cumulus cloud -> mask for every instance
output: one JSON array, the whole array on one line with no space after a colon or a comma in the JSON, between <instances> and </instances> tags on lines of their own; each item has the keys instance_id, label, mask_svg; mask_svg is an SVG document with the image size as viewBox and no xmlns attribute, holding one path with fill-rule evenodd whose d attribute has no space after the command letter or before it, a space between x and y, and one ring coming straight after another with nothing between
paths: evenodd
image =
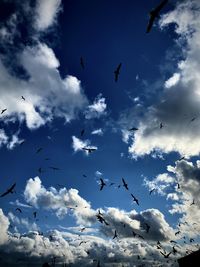
<instances>
[{"instance_id":1,"label":"cumulus cloud","mask_svg":"<svg viewBox=\"0 0 200 267\"><path fill-rule=\"evenodd\" d=\"M161 18L160 23L162 28L166 27L170 24L175 24L175 30L178 35L177 43L181 49L180 56L183 59L177 63L177 68L168 80L166 80L161 88L162 92L155 104L146 108L144 115L139 117L139 121L138 125L139 131L136 131L129 147L129 151L132 156L136 157L154 153L169 153L173 151L177 152L182 155L189 157L199 155L200 149L200 141L198 135L200 129L199 122L200 106L199 75L200 65L199 54L200 48L199 44L200 32L200 13L199 11L200 5L199 1L188 1L180 2L180 0L174 10L170 11ZM133 113L129 111L127 115L127 121L131 113L133 118ZM164 125L160 130L160 123ZM128 137L124 139L127 141Z\"/></svg>"},{"instance_id":2,"label":"cumulus cloud","mask_svg":"<svg viewBox=\"0 0 200 267\"><path fill-rule=\"evenodd\" d=\"M199 194L200 178L200 164L198 160L195 165L191 162L184 160L175 162L175 166L168 165L167 169L169 173L160 174L157 177L150 181L145 178L145 185L150 189L155 188L157 193L163 196L167 199L172 201L169 208L169 212L172 214L179 214L179 219L180 225L179 227L181 231L181 236L195 237L199 235L200 227L199 229L200 222L199 217L200 219L200 199Z\"/></svg>"},{"instance_id":3,"label":"cumulus cloud","mask_svg":"<svg viewBox=\"0 0 200 267\"><path fill-rule=\"evenodd\" d=\"M8 219L4 214L1 208L0 210L0 220L1 230L0 241L0 245L4 244L7 241L8 237L7 231L8 231L9 224L10 224Z\"/></svg>"},{"instance_id":4,"label":"cumulus cloud","mask_svg":"<svg viewBox=\"0 0 200 267\"><path fill-rule=\"evenodd\" d=\"M95 130L94 130L90 133L93 135L97 135L102 136L104 133L102 129L100 128Z\"/></svg>"},{"instance_id":5,"label":"cumulus cloud","mask_svg":"<svg viewBox=\"0 0 200 267\"><path fill-rule=\"evenodd\" d=\"M36 4L36 8L35 13L36 13L35 18L35 28L40 31L43 30L44 30L50 26L54 23L57 15L61 8L61 0L37 0Z\"/></svg>"},{"instance_id":6,"label":"cumulus cloud","mask_svg":"<svg viewBox=\"0 0 200 267\"><path fill-rule=\"evenodd\" d=\"M107 104L105 102L105 98L101 96L103 95L101 94L99 94L94 101L93 104L92 104L88 106L86 111L85 112L85 118L87 119L100 118L102 116L107 114L106 110L107 106Z\"/></svg>"}]
</instances>

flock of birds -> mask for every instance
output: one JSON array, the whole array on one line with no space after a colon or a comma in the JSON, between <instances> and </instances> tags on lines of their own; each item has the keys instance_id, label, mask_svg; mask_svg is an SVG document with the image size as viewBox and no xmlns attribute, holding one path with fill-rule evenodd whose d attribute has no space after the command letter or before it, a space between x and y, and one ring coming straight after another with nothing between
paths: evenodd
<instances>
[{"instance_id":1,"label":"flock of birds","mask_svg":"<svg viewBox=\"0 0 200 267\"><path fill-rule=\"evenodd\" d=\"M150 18L147 26L146 33L149 33L151 30L155 20L159 17L159 14L163 7L167 4L168 0L164 0L155 8L150 12ZM173 240L169 241L173 246L171 252L166 252L162 245L160 241L157 242L156 246L160 253L165 259L169 258L171 254L176 254L178 251L176 247L177 242ZM104 217L103 213L99 209L96 215L96 219L102 224L104 224L109 227L109 224ZM14 193L16 187L16 183L14 183L3 193L0 196L1 198ZM114 79L116 83L119 78L122 63L120 63L114 71ZM108 185L106 181L102 178L99 179L100 191L101 191ZM86 146L81 148L88 153L94 152L97 149L93 147ZM128 192L129 190L128 185L124 178L122 178L122 184L118 185L119 189L122 185ZM139 200L131 192L130 195L133 201L139 206ZM145 222L145 230L147 234L150 232L151 228L149 224ZM144 237L137 233L133 231L132 232L133 237L137 237L144 240ZM84 69L85 65L83 57L81 57L80 62L81 68ZM117 230L114 230L113 240L118 238ZM49 168L53 170L59 170L59 167L50 166ZM139 129L135 127L133 127L128 130L133 132ZM93 260L97 262L97 267L101 267L100 260ZM153 188L153 189L149 191L149 196L157 189ZM22 213L22 209L17 206L16 211ZM43 267L50 267L49 263L43 263ZM178 230L175 234L175 236L180 235L182 231ZM43 148L38 148L35 153L40 153ZM36 210L32 214L36 220L37 214ZM7 111L7 108L1 110L1 115ZM85 131L84 129L80 132L81 137L84 135ZM38 170L39 174L43 172L41 166ZM160 130L164 127L163 123L161 121L160 126ZM80 229L80 232L84 232L86 228L84 227ZM190 238L189 241L190 243L194 242L194 238ZM21 100L26 101L25 97L21 95ZM80 245L88 241L82 241L78 244ZM55 266L55 256L54 261L51 266ZM195 205L194 199L191 205ZM74 207L70 207L70 209L74 209L78 206ZM50 240L54 240L52 236L50 236ZM138 261L142 257L138 255ZM195 117L190 120L193 121L196 119ZM109 186L116 184L112 182ZM184 159L184 157L179 159L180 161ZM87 177L84 173L82 177ZM178 189L180 189L180 185L178 183ZM184 241L187 237L183 237ZM125 223L123 227L126 227ZM61 187L62 185L57 184ZM23 141L21 145L25 142ZM183 242L186 243L186 241ZM144 266L146 265L141 265Z\"/></svg>"}]
</instances>

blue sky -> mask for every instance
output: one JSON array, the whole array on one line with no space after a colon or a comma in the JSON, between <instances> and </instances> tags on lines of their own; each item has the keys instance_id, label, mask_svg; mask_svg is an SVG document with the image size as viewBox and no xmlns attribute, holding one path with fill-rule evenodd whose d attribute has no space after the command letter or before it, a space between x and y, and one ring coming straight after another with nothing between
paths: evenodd
<instances>
[{"instance_id":1,"label":"blue sky","mask_svg":"<svg viewBox=\"0 0 200 267\"><path fill-rule=\"evenodd\" d=\"M155 21L150 33L146 33L150 11L158 5L160 1L80 1L42 0L22 2L5 0L1 2L0 23L0 109L5 111L0 114L1 195L13 184L17 183L13 193L0 198L0 221L3 226L3 234L0 240L0 251L2 255L14 254L14 258L5 261L6 266L16 266L16 259L22 258L22 267L29 261L39 267L45 262L51 262L52 257L56 256L58 266L64 263L74 266L96 266L99 261L100 266L137 266L142 263L147 264L169 264L160 251L164 253L172 251L170 258L170 266L177 266L177 259L198 248L199 214L200 199L198 192L200 168L199 159L200 147L199 134L199 80L198 76L199 62L199 4L197 0L189 1L168 1ZM115 82L114 71L121 62L119 81ZM100 208L102 216L109 225L99 222L97 216ZM177 252L173 253L171 240L176 240ZM100 177L105 181L106 185L100 192ZM139 206L132 200L131 193L139 199ZM96 149L92 154L82 149L86 147ZM129 191L123 187L122 177L128 183ZM34 243L34 253L27 256L30 251L30 243ZM64 250L60 252L53 252L58 244ZM159 251L156 246L158 241L163 242ZM115 229L118 235L117 240L113 239ZM82 56L85 68L79 64ZM146 225L150 225L150 232L146 232ZM131 127L137 127L137 131L131 131ZM15 235L21 235L21 239L17 239ZM19 248L24 244L24 252ZM80 241L87 242L79 246ZM153 194L148 193L154 188ZM37 216L32 215L36 210ZM15 209L20 208L22 213Z\"/></svg>"}]
</instances>

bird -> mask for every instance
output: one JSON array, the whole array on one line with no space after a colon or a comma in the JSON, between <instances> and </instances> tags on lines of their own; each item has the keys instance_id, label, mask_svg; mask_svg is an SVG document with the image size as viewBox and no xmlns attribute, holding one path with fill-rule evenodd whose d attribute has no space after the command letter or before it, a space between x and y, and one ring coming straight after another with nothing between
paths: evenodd
<instances>
[{"instance_id":1,"label":"bird","mask_svg":"<svg viewBox=\"0 0 200 267\"><path fill-rule=\"evenodd\" d=\"M173 248L173 252L172 250L173 254L176 254L178 252L176 248L175 247L174 245Z\"/></svg>"},{"instance_id":2,"label":"bird","mask_svg":"<svg viewBox=\"0 0 200 267\"><path fill-rule=\"evenodd\" d=\"M175 235L177 235L181 233L182 232L179 231L175 232Z\"/></svg>"},{"instance_id":3,"label":"bird","mask_svg":"<svg viewBox=\"0 0 200 267\"><path fill-rule=\"evenodd\" d=\"M101 181L100 186L100 192L102 190L105 185L106 187L106 183L102 180L104 179L100 178L100 183Z\"/></svg>"},{"instance_id":4,"label":"bird","mask_svg":"<svg viewBox=\"0 0 200 267\"><path fill-rule=\"evenodd\" d=\"M8 109L2 109L1 114L2 114Z\"/></svg>"},{"instance_id":5,"label":"bird","mask_svg":"<svg viewBox=\"0 0 200 267\"><path fill-rule=\"evenodd\" d=\"M164 257L165 258L169 258L169 257L172 252L167 253L169 254L164 254L161 250L160 252Z\"/></svg>"},{"instance_id":6,"label":"bird","mask_svg":"<svg viewBox=\"0 0 200 267\"><path fill-rule=\"evenodd\" d=\"M133 202L134 200L137 204L138 206L139 204L139 202L137 198L132 194L131 195L133 199Z\"/></svg>"},{"instance_id":7,"label":"bird","mask_svg":"<svg viewBox=\"0 0 200 267\"><path fill-rule=\"evenodd\" d=\"M81 241L79 244L79 246L84 243L87 243L87 241Z\"/></svg>"},{"instance_id":8,"label":"bird","mask_svg":"<svg viewBox=\"0 0 200 267\"><path fill-rule=\"evenodd\" d=\"M87 228L84 227L79 230L82 232Z\"/></svg>"},{"instance_id":9,"label":"bird","mask_svg":"<svg viewBox=\"0 0 200 267\"><path fill-rule=\"evenodd\" d=\"M36 151L36 153L40 153L41 152L43 148L38 148Z\"/></svg>"},{"instance_id":10,"label":"bird","mask_svg":"<svg viewBox=\"0 0 200 267\"><path fill-rule=\"evenodd\" d=\"M192 123L196 118L197 117L193 117L191 120Z\"/></svg>"},{"instance_id":11,"label":"bird","mask_svg":"<svg viewBox=\"0 0 200 267\"><path fill-rule=\"evenodd\" d=\"M115 82L119 81L118 80L118 77L120 73L121 65L123 64L120 63L117 67L115 71L114 70L115 78Z\"/></svg>"},{"instance_id":12,"label":"bird","mask_svg":"<svg viewBox=\"0 0 200 267\"><path fill-rule=\"evenodd\" d=\"M149 233L150 228L149 224L145 223L146 229L146 233Z\"/></svg>"},{"instance_id":13,"label":"bird","mask_svg":"<svg viewBox=\"0 0 200 267\"><path fill-rule=\"evenodd\" d=\"M22 140L19 144L21 147L25 142L25 140Z\"/></svg>"},{"instance_id":14,"label":"bird","mask_svg":"<svg viewBox=\"0 0 200 267\"><path fill-rule=\"evenodd\" d=\"M180 185L181 184L177 183L177 189L180 189Z\"/></svg>"},{"instance_id":15,"label":"bird","mask_svg":"<svg viewBox=\"0 0 200 267\"><path fill-rule=\"evenodd\" d=\"M160 125L160 129L162 129L164 127L161 121Z\"/></svg>"},{"instance_id":16,"label":"bird","mask_svg":"<svg viewBox=\"0 0 200 267\"><path fill-rule=\"evenodd\" d=\"M83 174L82 176L85 178L87 178L87 175Z\"/></svg>"},{"instance_id":17,"label":"bird","mask_svg":"<svg viewBox=\"0 0 200 267\"><path fill-rule=\"evenodd\" d=\"M103 224L104 223L106 224L104 225L109 225L103 217L99 214L96 215L96 216L99 222Z\"/></svg>"},{"instance_id":18,"label":"bird","mask_svg":"<svg viewBox=\"0 0 200 267\"><path fill-rule=\"evenodd\" d=\"M151 195L155 190L155 188L153 188L153 189L149 191L149 195Z\"/></svg>"},{"instance_id":19,"label":"bird","mask_svg":"<svg viewBox=\"0 0 200 267\"><path fill-rule=\"evenodd\" d=\"M195 205L194 198L193 201L190 205L190 206Z\"/></svg>"},{"instance_id":20,"label":"bird","mask_svg":"<svg viewBox=\"0 0 200 267\"><path fill-rule=\"evenodd\" d=\"M80 64L83 70L85 67L85 66L84 62L83 57L80 57Z\"/></svg>"},{"instance_id":21,"label":"bird","mask_svg":"<svg viewBox=\"0 0 200 267\"><path fill-rule=\"evenodd\" d=\"M194 240L193 238L190 238L190 243L195 241Z\"/></svg>"},{"instance_id":22,"label":"bird","mask_svg":"<svg viewBox=\"0 0 200 267\"><path fill-rule=\"evenodd\" d=\"M128 186L128 185L125 181L123 177L122 179L123 185L127 191L128 189L129 191Z\"/></svg>"},{"instance_id":23,"label":"bird","mask_svg":"<svg viewBox=\"0 0 200 267\"><path fill-rule=\"evenodd\" d=\"M36 218L37 214L37 212L35 210L33 213L34 218Z\"/></svg>"},{"instance_id":24,"label":"bird","mask_svg":"<svg viewBox=\"0 0 200 267\"><path fill-rule=\"evenodd\" d=\"M130 131L135 131L140 130L138 128L134 127L133 127L128 130Z\"/></svg>"},{"instance_id":25,"label":"bird","mask_svg":"<svg viewBox=\"0 0 200 267\"><path fill-rule=\"evenodd\" d=\"M25 100L24 96L21 96L22 100L24 100L25 102Z\"/></svg>"},{"instance_id":26,"label":"bird","mask_svg":"<svg viewBox=\"0 0 200 267\"><path fill-rule=\"evenodd\" d=\"M81 137L84 135L85 131L83 128L81 131Z\"/></svg>"},{"instance_id":27,"label":"bird","mask_svg":"<svg viewBox=\"0 0 200 267\"><path fill-rule=\"evenodd\" d=\"M167 4L168 0L163 0L159 5L150 12L150 17L146 31L146 33L149 33L150 32L153 25L154 21L159 15L159 13L163 7Z\"/></svg>"},{"instance_id":28,"label":"bird","mask_svg":"<svg viewBox=\"0 0 200 267\"><path fill-rule=\"evenodd\" d=\"M114 182L111 182L109 186L111 186L115 184Z\"/></svg>"},{"instance_id":29,"label":"bird","mask_svg":"<svg viewBox=\"0 0 200 267\"><path fill-rule=\"evenodd\" d=\"M186 158L184 156L180 158L179 157L178 161L184 160Z\"/></svg>"},{"instance_id":30,"label":"bird","mask_svg":"<svg viewBox=\"0 0 200 267\"><path fill-rule=\"evenodd\" d=\"M113 238L114 239L118 237L116 230L115 230Z\"/></svg>"},{"instance_id":31,"label":"bird","mask_svg":"<svg viewBox=\"0 0 200 267\"><path fill-rule=\"evenodd\" d=\"M89 153L93 152L97 150L96 148L85 147L81 148Z\"/></svg>"},{"instance_id":32,"label":"bird","mask_svg":"<svg viewBox=\"0 0 200 267\"><path fill-rule=\"evenodd\" d=\"M22 210L20 208L16 208L15 210L20 212L21 214L22 212Z\"/></svg>"},{"instance_id":33,"label":"bird","mask_svg":"<svg viewBox=\"0 0 200 267\"><path fill-rule=\"evenodd\" d=\"M39 174L40 173L44 172L43 171L41 167L38 169Z\"/></svg>"},{"instance_id":34,"label":"bird","mask_svg":"<svg viewBox=\"0 0 200 267\"><path fill-rule=\"evenodd\" d=\"M15 188L16 184L15 182L11 187L7 189L7 191L0 195L0 197L3 197L10 193L14 193L13 189Z\"/></svg>"}]
</instances>

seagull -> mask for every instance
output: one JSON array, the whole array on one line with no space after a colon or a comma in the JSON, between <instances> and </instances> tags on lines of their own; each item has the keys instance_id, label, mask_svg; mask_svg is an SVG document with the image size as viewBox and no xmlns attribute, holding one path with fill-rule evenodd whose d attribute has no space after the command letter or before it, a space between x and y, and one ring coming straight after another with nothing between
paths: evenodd
<instances>
[{"instance_id":1,"label":"seagull","mask_svg":"<svg viewBox=\"0 0 200 267\"><path fill-rule=\"evenodd\" d=\"M193 238L190 238L190 243L195 241L194 240Z\"/></svg>"},{"instance_id":2,"label":"seagull","mask_svg":"<svg viewBox=\"0 0 200 267\"><path fill-rule=\"evenodd\" d=\"M36 151L37 154L41 152L43 148L38 148Z\"/></svg>"},{"instance_id":3,"label":"seagull","mask_svg":"<svg viewBox=\"0 0 200 267\"><path fill-rule=\"evenodd\" d=\"M89 153L96 151L98 149L94 148L85 147L81 148Z\"/></svg>"},{"instance_id":4,"label":"seagull","mask_svg":"<svg viewBox=\"0 0 200 267\"><path fill-rule=\"evenodd\" d=\"M179 159L177 160L180 161L185 159L186 158L184 156Z\"/></svg>"},{"instance_id":5,"label":"seagull","mask_svg":"<svg viewBox=\"0 0 200 267\"><path fill-rule=\"evenodd\" d=\"M34 218L36 218L37 214L37 212L35 210L33 213Z\"/></svg>"},{"instance_id":6,"label":"seagull","mask_svg":"<svg viewBox=\"0 0 200 267\"><path fill-rule=\"evenodd\" d=\"M177 235L181 233L182 232L178 231L174 234Z\"/></svg>"},{"instance_id":7,"label":"seagull","mask_svg":"<svg viewBox=\"0 0 200 267\"><path fill-rule=\"evenodd\" d=\"M159 5L150 12L150 17L146 31L146 33L149 33L150 32L153 25L154 21L159 15L159 13L161 10L165 5L166 3L167 5L168 0L163 0Z\"/></svg>"},{"instance_id":8,"label":"seagull","mask_svg":"<svg viewBox=\"0 0 200 267\"><path fill-rule=\"evenodd\" d=\"M190 206L195 205L194 198L193 201L190 205Z\"/></svg>"},{"instance_id":9,"label":"seagull","mask_svg":"<svg viewBox=\"0 0 200 267\"><path fill-rule=\"evenodd\" d=\"M25 102L25 100L24 96L21 96L22 100L24 100Z\"/></svg>"},{"instance_id":10,"label":"seagull","mask_svg":"<svg viewBox=\"0 0 200 267\"><path fill-rule=\"evenodd\" d=\"M85 67L83 57L80 57L80 64L83 70Z\"/></svg>"},{"instance_id":11,"label":"seagull","mask_svg":"<svg viewBox=\"0 0 200 267\"><path fill-rule=\"evenodd\" d=\"M133 202L134 200L137 204L138 206L139 204L139 202L137 198L132 194L131 195L133 199Z\"/></svg>"},{"instance_id":12,"label":"seagull","mask_svg":"<svg viewBox=\"0 0 200 267\"><path fill-rule=\"evenodd\" d=\"M161 250L160 252L164 257L165 258L169 258L169 257L172 252L167 253L169 254L164 254Z\"/></svg>"},{"instance_id":13,"label":"seagull","mask_svg":"<svg viewBox=\"0 0 200 267\"><path fill-rule=\"evenodd\" d=\"M102 190L105 185L106 187L106 184L101 177L100 180L101 183L100 186L101 184L100 191Z\"/></svg>"},{"instance_id":14,"label":"seagull","mask_svg":"<svg viewBox=\"0 0 200 267\"><path fill-rule=\"evenodd\" d=\"M164 127L161 121L160 125L160 129L162 129Z\"/></svg>"},{"instance_id":15,"label":"seagull","mask_svg":"<svg viewBox=\"0 0 200 267\"><path fill-rule=\"evenodd\" d=\"M122 179L123 185L127 191L128 189L129 191L128 186L128 185L125 181L123 177Z\"/></svg>"},{"instance_id":16,"label":"seagull","mask_svg":"<svg viewBox=\"0 0 200 267\"><path fill-rule=\"evenodd\" d=\"M114 70L115 78L115 82L119 81L118 80L118 77L120 73L120 69L122 64L120 63L117 67L115 71Z\"/></svg>"},{"instance_id":17,"label":"seagull","mask_svg":"<svg viewBox=\"0 0 200 267\"><path fill-rule=\"evenodd\" d=\"M81 131L81 138L84 134L85 130L83 128Z\"/></svg>"},{"instance_id":18,"label":"seagull","mask_svg":"<svg viewBox=\"0 0 200 267\"><path fill-rule=\"evenodd\" d=\"M15 210L20 212L21 214L22 212L22 210L20 208L16 208Z\"/></svg>"},{"instance_id":19,"label":"seagull","mask_svg":"<svg viewBox=\"0 0 200 267\"><path fill-rule=\"evenodd\" d=\"M176 254L178 252L175 247L174 245L173 247L173 254Z\"/></svg>"},{"instance_id":20,"label":"seagull","mask_svg":"<svg viewBox=\"0 0 200 267\"><path fill-rule=\"evenodd\" d=\"M1 114L2 114L8 109L2 109Z\"/></svg>"},{"instance_id":21,"label":"seagull","mask_svg":"<svg viewBox=\"0 0 200 267\"><path fill-rule=\"evenodd\" d=\"M135 131L140 130L138 128L134 127L133 127L128 130L130 131Z\"/></svg>"},{"instance_id":22,"label":"seagull","mask_svg":"<svg viewBox=\"0 0 200 267\"><path fill-rule=\"evenodd\" d=\"M15 182L7 191L0 195L0 197L3 197L10 193L14 193L13 189L15 188L16 184Z\"/></svg>"},{"instance_id":23,"label":"seagull","mask_svg":"<svg viewBox=\"0 0 200 267\"><path fill-rule=\"evenodd\" d=\"M103 224L104 223L106 224L104 225L109 225L105 220L99 213L98 215L96 215L97 218L99 222Z\"/></svg>"},{"instance_id":24,"label":"seagull","mask_svg":"<svg viewBox=\"0 0 200 267\"><path fill-rule=\"evenodd\" d=\"M133 237L136 237L137 234L133 231L132 230Z\"/></svg>"},{"instance_id":25,"label":"seagull","mask_svg":"<svg viewBox=\"0 0 200 267\"><path fill-rule=\"evenodd\" d=\"M180 189L180 185L181 184L177 183L177 189Z\"/></svg>"},{"instance_id":26,"label":"seagull","mask_svg":"<svg viewBox=\"0 0 200 267\"><path fill-rule=\"evenodd\" d=\"M197 117L193 117L191 120L192 123L196 118Z\"/></svg>"},{"instance_id":27,"label":"seagull","mask_svg":"<svg viewBox=\"0 0 200 267\"><path fill-rule=\"evenodd\" d=\"M87 178L87 175L83 174L82 176L85 178Z\"/></svg>"},{"instance_id":28,"label":"seagull","mask_svg":"<svg viewBox=\"0 0 200 267\"><path fill-rule=\"evenodd\" d=\"M149 191L149 195L151 195L156 189L154 187L153 189Z\"/></svg>"},{"instance_id":29,"label":"seagull","mask_svg":"<svg viewBox=\"0 0 200 267\"><path fill-rule=\"evenodd\" d=\"M84 227L79 230L82 232L87 228Z\"/></svg>"},{"instance_id":30,"label":"seagull","mask_svg":"<svg viewBox=\"0 0 200 267\"><path fill-rule=\"evenodd\" d=\"M116 230L115 230L113 238L114 239L118 237Z\"/></svg>"}]
</instances>

